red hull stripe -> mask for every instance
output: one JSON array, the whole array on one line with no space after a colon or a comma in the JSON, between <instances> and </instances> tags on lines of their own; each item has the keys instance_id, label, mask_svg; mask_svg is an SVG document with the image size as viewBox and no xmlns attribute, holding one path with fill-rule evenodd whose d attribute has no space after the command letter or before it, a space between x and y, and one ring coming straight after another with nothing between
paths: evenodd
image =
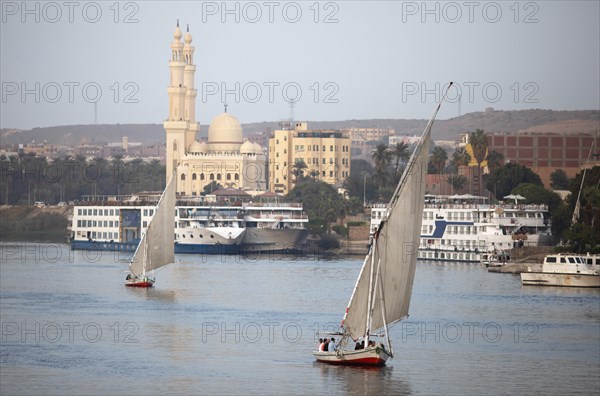
<instances>
[{"instance_id":1,"label":"red hull stripe","mask_svg":"<svg viewBox=\"0 0 600 396\"><path fill-rule=\"evenodd\" d=\"M153 283L147 282L142 282L138 283L126 283L125 286L132 287L152 287L153 285Z\"/></svg>"},{"instance_id":2,"label":"red hull stripe","mask_svg":"<svg viewBox=\"0 0 600 396\"><path fill-rule=\"evenodd\" d=\"M366 358L362 358L353 360L333 360L335 361L327 360L322 360L317 357L317 361L330 364L339 365L352 365L375 366L381 366L385 365L386 361L382 359L374 357L370 357Z\"/></svg>"}]
</instances>

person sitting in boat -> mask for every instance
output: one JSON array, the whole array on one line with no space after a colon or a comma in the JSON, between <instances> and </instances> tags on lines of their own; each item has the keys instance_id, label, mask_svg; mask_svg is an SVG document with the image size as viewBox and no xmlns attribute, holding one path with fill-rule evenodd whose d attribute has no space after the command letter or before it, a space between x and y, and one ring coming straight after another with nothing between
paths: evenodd
<instances>
[{"instance_id":1,"label":"person sitting in boat","mask_svg":"<svg viewBox=\"0 0 600 396\"><path fill-rule=\"evenodd\" d=\"M335 340L332 336L330 343L329 341L328 350L330 352L335 352L337 348L335 341Z\"/></svg>"},{"instance_id":2,"label":"person sitting in boat","mask_svg":"<svg viewBox=\"0 0 600 396\"><path fill-rule=\"evenodd\" d=\"M318 349L321 353L322 352L324 351L324 345L325 347L324 341L321 337L319 340L319 344Z\"/></svg>"},{"instance_id":3,"label":"person sitting in boat","mask_svg":"<svg viewBox=\"0 0 600 396\"><path fill-rule=\"evenodd\" d=\"M359 350L364 348L361 347L361 343L357 341L355 345L355 350Z\"/></svg>"},{"instance_id":4,"label":"person sitting in boat","mask_svg":"<svg viewBox=\"0 0 600 396\"><path fill-rule=\"evenodd\" d=\"M324 344L323 351L326 352L328 351L329 341L327 338L324 338Z\"/></svg>"}]
</instances>

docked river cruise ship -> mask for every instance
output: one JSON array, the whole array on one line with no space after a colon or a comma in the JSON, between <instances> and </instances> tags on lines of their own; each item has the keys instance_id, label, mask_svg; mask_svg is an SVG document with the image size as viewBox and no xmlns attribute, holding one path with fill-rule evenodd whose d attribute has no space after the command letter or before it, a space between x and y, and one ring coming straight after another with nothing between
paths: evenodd
<instances>
[{"instance_id":1,"label":"docked river cruise ship","mask_svg":"<svg viewBox=\"0 0 600 396\"><path fill-rule=\"evenodd\" d=\"M498 253L518 246L539 246L549 243L551 239L551 226L548 216L548 209L546 205L537 205L513 203L487 204L487 198L468 195L439 196L427 195L425 200L419 249L419 260L480 262L482 255L494 252ZM372 207L371 218L371 234L375 232L387 209L386 205Z\"/></svg>"},{"instance_id":2,"label":"docked river cruise ship","mask_svg":"<svg viewBox=\"0 0 600 396\"><path fill-rule=\"evenodd\" d=\"M191 199L179 198L175 213L175 253L233 254L243 252L282 252L300 249L309 234L304 224L309 223L301 205L294 203L238 203L232 204L199 202L195 197ZM90 199L78 202L74 207L70 236L71 248L75 250L89 250L134 251L142 235L154 214L158 196L146 195L144 196L110 197Z\"/></svg>"}]
</instances>

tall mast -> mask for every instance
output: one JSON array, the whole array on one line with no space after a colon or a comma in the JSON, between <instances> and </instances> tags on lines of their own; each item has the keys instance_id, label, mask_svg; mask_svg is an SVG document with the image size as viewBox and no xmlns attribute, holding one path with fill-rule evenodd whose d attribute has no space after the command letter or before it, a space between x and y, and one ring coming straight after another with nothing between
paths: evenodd
<instances>
[{"instance_id":1,"label":"tall mast","mask_svg":"<svg viewBox=\"0 0 600 396\"><path fill-rule=\"evenodd\" d=\"M374 254L376 246L377 241L377 237L375 237L373 243L371 253L372 251L371 260L370 276L368 296L367 311L367 316L365 332L365 346L368 346L370 329L371 325L372 311L373 300L372 295L373 282L374 268Z\"/></svg>"}]
</instances>

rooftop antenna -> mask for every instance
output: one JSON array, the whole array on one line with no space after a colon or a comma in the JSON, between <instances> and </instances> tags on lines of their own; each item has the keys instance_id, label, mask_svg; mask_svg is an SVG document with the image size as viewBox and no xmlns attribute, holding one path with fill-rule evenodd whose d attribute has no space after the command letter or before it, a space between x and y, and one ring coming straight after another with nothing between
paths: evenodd
<instances>
[{"instance_id":1,"label":"rooftop antenna","mask_svg":"<svg viewBox=\"0 0 600 396\"><path fill-rule=\"evenodd\" d=\"M225 101L224 106L224 112L227 113L227 109L228 105Z\"/></svg>"},{"instance_id":2,"label":"rooftop antenna","mask_svg":"<svg viewBox=\"0 0 600 396\"><path fill-rule=\"evenodd\" d=\"M179 18L177 18L177 25L175 26L179 27Z\"/></svg>"},{"instance_id":3,"label":"rooftop antenna","mask_svg":"<svg viewBox=\"0 0 600 396\"><path fill-rule=\"evenodd\" d=\"M289 103L290 105L290 124L292 124L293 126L294 120L294 113L295 99L291 99Z\"/></svg>"}]
</instances>

